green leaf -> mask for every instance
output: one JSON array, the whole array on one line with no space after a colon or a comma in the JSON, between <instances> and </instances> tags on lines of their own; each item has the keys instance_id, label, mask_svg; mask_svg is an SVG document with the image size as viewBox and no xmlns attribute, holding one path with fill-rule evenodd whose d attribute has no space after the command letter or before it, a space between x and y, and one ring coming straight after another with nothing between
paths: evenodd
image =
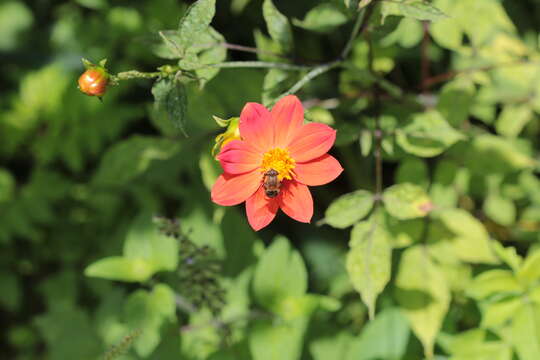
<instances>
[{"instance_id":1,"label":"green leaf","mask_svg":"<svg viewBox=\"0 0 540 360\"><path fill-rule=\"evenodd\" d=\"M373 319L375 314L375 305L377 297L382 291L390 279L391 269L391 260L392 250L390 238L382 222L381 223L376 215L368 221L363 222L356 225L351 232L350 247L346 263L349 276L354 287L360 294L369 311L370 318Z\"/></svg>"},{"instance_id":2,"label":"green leaf","mask_svg":"<svg viewBox=\"0 0 540 360\"><path fill-rule=\"evenodd\" d=\"M227 56L227 50L225 46L220 45L225 42L224 37L212 27L208 27L208 30L200 37L198 41L203 44L209 44L207 48L203 49L198 55L198 61L200 65L213 64L217 64L223 62ZM195 72L199 79L200 84L202 86L215 77L219 73L220 69L218 68L208 68L204 69L197 69Z\"/></svg>"},{"instance_id":3,"label":"green leaf","mask_svg":"<svg viewBox=\"0 0 540 360\"><path fill-rule=\"evenodd\" d=\"M523 301L521 297L515 297L505 298L499 301L484 303L480 303L482 315L481 327L489 329L499 329L509 323L514 317L516 313L523 305Z\"/></svg>"},{"instance_id":4,"label":"green leaf","mask_svg":"<svg viewBox=\"0 0 540 360\"><path fill-rule=\"evenodd\" d=\"M190 6L181 20L178 29L181 44L186 49L190 47L199 36L202 33L206 31L214 16L215 12L215 0L198 0Z\"/></svg>"},{"instance_id":5,"label":"green leaf","mask_svg":"<svg viewBox=\"0 0 540 360\"><path fill-rule=\"evenodd\" d=\"M175 238L167 236L158 230L157 226L153 224L151 213L142 213L134 221L127 235L124 245L124 257L134 259L143 259L151 265L154 272L163 271L172 271L176 269L178 264L178 242Z\"/></svg>"},{"instance_id":6,"label":"green leaf","mask_svg":"<svg viewBox=\"0 0 540 360\"><path fill-rule=\"evenodd\" d=\"M153 287L152 293L145 290L137 290L128 298L124 308L124 317L127 321L130 329L133 331L139 331L140 333L134 341L133 345L138 355L142 357L146 357L152 353L159 344L161 340L160 327L167 321L174 321L176 308L174 293L167 285L162 284L158 284Z\"/></svg>"},{"instance_id":7,"label":"green leaf","mask_svg":"<svg viewBox=\"0 0 540 360\"><path fill-rule=\"evenodd\" d=\"M289 297L298 297L305 294L307 287L307 274L305 265L299 253L291 248L287 239L283 237L277 237L266 250L260 259L256 266L253 282L253 291L255 299L259 304L272 311L278 311L281 302L285 301Z\"/></svg>"},{"instance_id":8,"label":"green leaf","mask_svg":"<svg viewBox=\"0 0 540 360\"><path fill-rule=\"evenodd\" d=\"M487 360L512 360L512 350L509 344L502 341L486 341L486 331L483 329L473 329L456 335L442 334L438 337L438 342L448 353L454 355L450 358L453 360L464 359Z\"/></svg>"},{"instance_id":9,"label":"green leaf","mask_svg":"<svg viewBox=\"0 0 540 360\"><path fill-rule=\"evenodd\" d=\"M522 284L530 286L536 283L540 280L540 251L534 251L534 252L530 250L528 255L523 264L517 273L517 277Z\"/></svg>"},{"instance_id":10,"label":"green leaf","mask_svg":"<svg viewBox=\"0 0 540 360\"><path fill-rule=\"evenodd\" d=\"M0 168L0 203L5 202L11 200L14 194L15 187L16 185L15 180L9 171Z\"/></svg>"},{"instance_id":11,"label":"green leaf","mask_svg":"<svg viewBox=\"0 0 540 360\"><path fill-rule=\"evenodd\" d=\"M150 137L136 136L132 136L131 138L114 144L105 154L95 175L93 181L101 185L116 186L124 185L146 171L155 160L165 160L176 154L180 147L178 143L167 139L162 139Z\"/></svg>"},{"instance_id":12,"label":"green leaf","mask_svg":"<svg viewBox=\"0 0 540 360\"><path fill-rule=\"evenodd\" d=\"M301 357L303 342L303 338L307 325L307 319L300 319L282 324L274 324L268 321L262 322L258 322L255 326L250 329L249 336L249 348L254 360L297 360Z\"/></svg>"},{"instance_id":13,"label":"green leaf","mask_svg":"<svg viewBox=\"0 0 540 360\"><path fill-rule=\"evenodd\" d=\"M512 324L504 336L505 340L513 345L520 360L537 360L540 353L540 306L530 303L525 303L514 312Z\"/></svg>"},{"instance_id":14,"label":"green leaf","mask_svg":"<svg viewBox=\"0 0 540 360\"><path fill-rule=\"evenodd\" d=\"M448 83L442 88L437 105L437 109L450 125L459 128L468 117L471 109L475 101L475 87L472 81L465 79L457 79Z\"/></svg>"},{"instance_id":15,"label":"green leaf","mask_svg":"<svg viewBox=\"0 0 540 360\"><path fill-rule=\"evenodd\" d=\"M429 30L431 35L437 44L448 49L454 50L458 50L462 47L463 30L457 18L460 15L456 15L456 7L460 6L458 1L452 0L435 0L433 4L446 13L451 15L451 16L431 24Z\"/></svg>"},{"instance_id":16,"label":"green leaf","mask_svg":"<svg viewBox=\"0 0 540 360\"><path fill-rule=\"evenodd\" d=\"M5 1L0 7L0 51L4 52L8 52L18 45L19 35L26 30L32 25L34 19L31 11L23 2L15 1Z\"/></svg>"},{"instance_id":17,"label":"green leaf","mask_svg":"<svg viewBox=\"0 0 540 360\"><path fill-rule=\"evenodd\" d=\"M187 96L185 87L181 82L169 79L163 79L156 82L152 88L152 93L155 100L155 107L158 112L163 114L168 117L169 121L175 125L179 129L184 132L187 110Z\"/></svg>"},{"instance_id":18,"label":"green leaf","mask_svg":"<svg viewBox=\"0 0 540 360\"><path fill-rule=\"evenodd\" d=\"M371 192L364 190L357 190L357 191L343 195L333 201L327 209L325 213L325 217L324 221L328 224L333 227L342 229L350 226L361 220L369 213L373 206L374 202L374 197Z\"/></svg>"},{"instance_id":19,"label":"green leaf","mask_svg":"<svg viewBox=\"0 0 540 360\"><path fill-rule=\"evenodd\" d=\"M402 2L395 0L383 0L381 3L381 8L382 22L384 23L386 17L391 15L409 17L418 20L431 21L435 22L447 18L447 15L434 6L427 2L421 1L414 1Z\"/></svg>"},{"instance_id":20,"label":"green leaf","mask_svg":"<svg viewBox=\"0 0 540 360\"><path fill-rule=\"evenodd\" d=\"M491 241L489 235L481 222L466 211L462 209L446 209L437 213L437 215L444 225L455 234L451 241L455 252L460 259L467 262L480 263L498 263L498 259L495 256L491 246Z\"/></svg>"},{"instance_id":21,"label":"green leaf","mask_svg":"<svg viewBox=\"0 0 540 360\"><path fill-rule=\"evenodd\" d=\"M354 338L348 331L342 331L334 335L315 339L309 345L309 350L314 360L340 359L344 359Z\"/></svg>"},{"instance_id":22,"label":"green leaf","mask_svg":"<svg viewBox=\"0 0 540 360\"><path fill-rule=\"evenodd\" d=\"M512 271L500 269L495 269L493 270L485 271L476 277L467 290L467 293L472 297L478 300L482 300L494 295L509 293L513 294L520 293L525 290L516 279Z\"/></svg>"},{"instance_id":23,"label":"green leaf","mask_svg":"<svg viewBox=\"0 0 540 360\"><path fill-rule=\"evenodd\" d=\"M484 213L492 220L501 225L506 226L510 226L514 224L516 220L516 213L517 211L514 202L497 194L490 194L484 199L483 209Z\"/></svg>"},{"instance_id":24,"label":"green leaf","mask_svg":"<svg viewBox=\"0 0 540 360\"><path fill-rule=\"evenodd\" d=\"M533 118L533 113L529 104L520 104L516 105L508 105L504 107L496 122L495 127L498 133L507 137L517 137L523 129Z\"/></svg>"},{"instance_id":25,"label":"green leaf","mask_svg":"<svg viewBox=\"0 0 540 360\"><path fill-rule=\"evenodd\" d=\"M263 15L269 32L272 39L280 45L282 52L286 53L292 51L293 41L291 28L287 18L282 14L280 13L271 0L264 0L263 7Z\"/></svg>"},{"instance_id":26,"label":"green leaf","mask_svg":"<svg viewBox=\"0 0 540 360\"><path fill-rule=\"evenodd\" d=\"M313 8L308 12L303 20L293 19L293 24L302 28L313 31L323 33L329 32L348 21L348 17L340 11L338 7L331 3L323 3Z\"/></svg>"},{"instance_id":27,"label":"green leaf","mask_svg":"<svg viewBox=\"0 0 540 360\"><path fill-rule=\"evenodd\" d=\"M397 170L396 177L396 183L410 183L418 185L423 188L427 190L429 183L429 179L428 168L424 160L417 158L413 157L409 157L404 159L400 164Z\"/></svg>"},{"instance_id":28,"label":"green leaf","mask_svg":"<svg viewBox=\"0 0 540 360\"><path fill-rule=\"evenodd\" d=\"M398 219L404 220L423 217L431 211L432 207L431 200L424 190L420 186L409 183L402 183L390 187L385 190L383 194L383 200L385 207L389 214Z\"/></svg>"},{"instance_id":29,"label":"green leaf","mask_svg":"<svg viewBox=\"0 0 540 360\"><path fill-rule=\"evenodd\" d=\"M402 313L398 308L388 308L379 313L362 331L360 337L351 344L344 359L349 360L393 359L402 359L405 353L410 334L410 330L407 318Z\"/></svg>"},{"instance_id":30,"label":"green leaf","mask_svg":"<svg viewBox=\"0 0 540 360\"><path fill-rule=\"evenodd\" d=\"M16 312L20 307L21 303L20 301L22 293L22 289L21 284L18 278L15 274L6 271L2 271L0 274L0 305L6 310L10 312Z\"/></svg>"},{"instance_id":31,"label":"green leaf","mask_svg":"<svg viewBox=\"0 0 540 360\"><path fill-rule=\"evenodd\" d=\"M154 273L152 264L143 259L135 259L116 256L114 257L107 257L94 262L85 269L85 275L91 277L96 277L110 280L114 280L130 282L143 282L149 279L152 275Z\"/></svg>"},{"instance_id":32,"label":"green leaf","mask_svg":"<svg viewBox=\"0 0 540 360\"><path fill-rule=\"evenodd\" d=\"M467 156L463 158L464 162L469 169L484 176L491 173L511 173L520 170L531 168L538 163L518 149L512 141L490 134L483 134L475 137L466 150Z\"/></svg>"},{"instance_id":33,"label":"green leaf","mask_svg":"<svg viewBox=\"0 0 540 360\"><path fill-rule=\"evenodd\" d=\"M448 124L438 111L433 110L423 113L415 114L409 122L403 127L396 130L396 140L403 150L414 155L422 157L432 157L440 154L458 141L465 138L463 135Z\"/></svg>"},{"instance_id":34,"label":"green leaf","mask_svg":"<svg viewBox=\"0 0 540 360\"><path fill-rule=\"evenodd\" d=\"M408 319L414 333L422 343L426 358L432 358L434 343L448 309L450 301L450 292L444 276L440 269L433 263L426 250L420 245L406 249L402 256L396 281L396 298Z\"/></svg>"},{"instance_id":35,"label":"green leaf","mask_svg":"<svg viewBox=\"0 0 540 360\"><path fill-rule=\"evenodd\" d=\"M277 69L270 69L266 74L263 82L262 101L265 106L269 106L283 93L287 90L295 83L295 79L291 76L291 73L283 70Z\"/></svg>"}]
</instances>

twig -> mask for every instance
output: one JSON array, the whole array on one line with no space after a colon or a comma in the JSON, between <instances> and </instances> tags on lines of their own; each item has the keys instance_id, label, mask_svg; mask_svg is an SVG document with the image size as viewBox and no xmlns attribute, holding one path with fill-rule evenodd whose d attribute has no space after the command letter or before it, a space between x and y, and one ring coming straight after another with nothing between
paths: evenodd
<instances>
[{"instance_id":1,"label":"twig","mask_svg":"<svg viewBox=\"0 0 540 360\"><path fill-rule=\"evenodd\" d=\"M175 302L177 307L181 310L189 314L190 314L194 313L198 311L197 308L186 299L182 296L178 294L175 294Z\"/></svg>"},{"instance_id":2,"label":"twig","mask_svg":"<svg viewBox=\"0 0 540 360\"><path fill-rule=\"evenodd\" d=\"M444 82L453 78L459 75L469 73L480 71L489 71L498 69L503 67L507 67L523 65L528 64L538 64L538 62L532 62L526 59L521 59L516 61L506 63L494 64L485 66L475 67L459 70L450 71L445 73L434 76L427 79L426 78L425 85L427 89L439 83Z\"/></svg>"},{"instance_id":3,"label":"twig","mask_svg":"<svg viewBox=\"0 0 540 360\"><path fill-rule=\"evenodd\" d=\"M375 122L375 129L374 134L375 140L375 148L374 152L375 160L375 173L376 179L375 190L375 196L376 204L380 203L382 199L383 185L382 151L382 139L383 133L380 124L380 109L381 103L379 82L374 82L374 100ZM368 53L368 65L370 73L377 78L377 75L374 69L374 65L373 42L368 33L366 33L369 48Z\"/></svg>"},{"instance_id":4,"label":"twig","mask_svg":"<svg viewBox=\"0 0 540 360\"><path fill-rule=\"evenodd\" d=\"M354 42L359 33L363 32L366 28L373 10L373 4L366 9L361 10L353 26L353 29L339 57L333 61L313 67L308 73L291 87L291 88L280 95L274 100L274 103L280 99L288 95L293 94L300 90L305 84L324 73L338 66L345 61L352 48Z\"/></svg>"},{"instance_id":5,"label":"twig","mask_svg":"<svg viewBox=\"0 0 540 360\"><path fill-rule=\"evenodd\" d=\"M430 61L428 52L430 43L429 30L429 22L424 20L423 25L423 38L421 46L421 87L422 93L427 93L428 89L426 85L426 81L430 76Z\"/></svg>"},{"instance_id":6,"label":"twig","mask_svg":"<svg viewBox=\"0 0 540 360\"><path fill-rule=\"evenodd\" d=\"M209 68L207 67L216 68L273 68L277 69L295 71L299 71L308 70L313 68L313 66L299 65L290 64L282 63L269 62L257 61L232 61L226 62L205 65L200 68Z\"/></svg>"}]
</instances>

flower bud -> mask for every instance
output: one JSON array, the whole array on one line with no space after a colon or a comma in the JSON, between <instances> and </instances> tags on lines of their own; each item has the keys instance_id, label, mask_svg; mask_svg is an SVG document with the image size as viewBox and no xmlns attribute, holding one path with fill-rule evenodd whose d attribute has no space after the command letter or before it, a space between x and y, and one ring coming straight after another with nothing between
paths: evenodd
<instances>
[{"instance_id":1,"label":"flower bud","mask_svg":"<svg viewBox=\"0 0 540 360\"><path fill-rule=\"evenodd\" d=\"M107 89L108 83L109 85L110 76L104 66L105 62L104 61L100 62L100 65L95 65L85 60L82 60L87 70L80 76L78 80L79 90L87 95L92 96L96 96L100 97L104 95Z\"/></svg>"},{"instance_id":2,"label":"flower bud","mask_svg":"<svg viewBox=\"0 0 540 360\"><path fill-rule=\"evenodd\" d=\"M219 126L223 127L227 127L227 130L223 133L218 135L215 139L215 144L212 150L212 154L215 156L221 149L225 145L230 141L240 139L239 122L239 118L237 117L231 118L226 120L218 118L219 117L214 116L214 120L218 123Z\"/></svg>"}]
</instances>

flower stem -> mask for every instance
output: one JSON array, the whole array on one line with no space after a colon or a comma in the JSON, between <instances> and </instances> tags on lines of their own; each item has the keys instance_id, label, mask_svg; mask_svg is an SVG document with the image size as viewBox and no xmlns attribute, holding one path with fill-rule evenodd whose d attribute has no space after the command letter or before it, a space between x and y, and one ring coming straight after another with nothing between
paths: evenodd
<instances>
[{"instance_id":1,"label":"flower stem","mask_svg":"<svg viewBox=\"0 0 540 360\"><path fill-rule=\"evenodd\" d=\"M150 79L158 77L163 74L160 72L143 72L136 70L131 70L129 71L121 72L113 76L113 79L117 81L127 80L139 78Z\"/></svg>"},{"instance_id":2,"label":"flower stem","mask_svg":"<svg viewBox=\"0 0 540 360\"><path fill-rule=\"evenodd\" d=\"M225 62L213 64L205 65L200 68L206 68L210 67L217 68L272 68L284 70L297 71L308 70L314 67L311 66L298 65L283 63L268 62L258 61L232 61L228 62Z\"/></svg>"}]
</instances>

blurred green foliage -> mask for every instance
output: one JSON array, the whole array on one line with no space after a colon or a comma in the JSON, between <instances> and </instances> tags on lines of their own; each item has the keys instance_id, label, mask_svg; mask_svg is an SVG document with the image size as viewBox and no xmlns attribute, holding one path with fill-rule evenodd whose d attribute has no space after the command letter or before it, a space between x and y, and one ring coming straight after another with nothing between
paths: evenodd
<instances>
[{"instance_id":1,"label":"blurred green foliage","mask_svg":"<svg viewBox=\"0 0 540 360\"><path fill-rule=\"evenodd\" d=\"M304 1L252 0L152 0L132 2L105 0L52 1L6 0L0 4L0 47L2 95L0 104L0 315L3 323L0 358L21 360L40 359L339 360L462 359L535 360L540 358L540 97L540 5L534 0L308 0ZM346 170L334 183L313 189L315 212L313 224L299 224L282 215L264 231L253 233L241 208L222 208L211 203L209 191L221 169L210 153L216 136L223 131L211 116L227 119L238 116L245 102L271 103L298 84L297 94L304 104L307 120L329 124L339 130L334 153ZM96 61L107 57L111 74L132 70L162 73L158 79L133 79L111 87L102 101L82 95L75 86L83 57ZM218 68L224 61L258 61L282 63L268 68ZM346 48L356 25L361 33Z\"/></svg>"}]
</instances>

